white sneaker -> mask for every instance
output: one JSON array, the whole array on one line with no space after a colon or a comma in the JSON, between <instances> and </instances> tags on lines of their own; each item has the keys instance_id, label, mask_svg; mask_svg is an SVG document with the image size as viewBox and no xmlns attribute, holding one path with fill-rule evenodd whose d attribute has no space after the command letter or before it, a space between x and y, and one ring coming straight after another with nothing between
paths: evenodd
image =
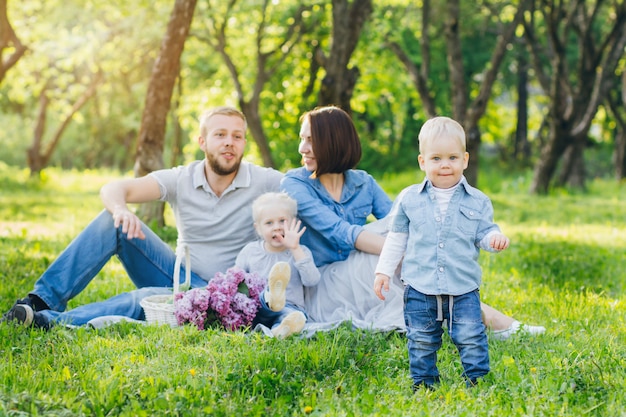
<instances>
[{"instance_id":1,"label":"white sneaker","mask_svg":"<svg viewBox=\"0 0 626 417\"><path fill-rule=\"evenodd\" d=\"M289 264L285 262L277 262L272 268L269 275L267 290L265 294L265 300L269 308L273 311L280 311L284 308L286 301L286 291L289 281L290 281L291 271Z\"/></svg>"},{"instance_id":2,"label":"white sneaker","mask_svg":"<svg viewBox=\"0 0 626 417\"><path fill-rule=\"evenodd\" d=\"M306 322L306 317L302 312L298 311L294 311L286 316L279 325L272 329L272 333L275 337L279 339L283 339L293 334L301 332Z\"/></svg>"},{"instance_id":3,"label":"white sneaker","mask_svg":"<svg viewBox=\"0 0 626 417\"><path fill-rule=\"evenodd\" d=\"M518 321L514 321L508 329L498 331L494 331L490 333L490 337L497 340L506 340L514 334L519 333L523 333L535 336L545 333L546 329L542 326L535 326L523 324Z\"/></svg>"}]
</instances>

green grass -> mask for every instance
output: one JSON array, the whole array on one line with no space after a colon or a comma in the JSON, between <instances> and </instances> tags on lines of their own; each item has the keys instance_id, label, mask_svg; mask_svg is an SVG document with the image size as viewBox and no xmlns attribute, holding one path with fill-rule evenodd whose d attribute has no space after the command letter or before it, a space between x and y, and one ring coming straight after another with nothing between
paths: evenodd
<instances>
[{"instance_id":1,"label":"green grass","mask_svg":"<svg viewBox=\"0 0 626 417\"><path fill-rule=\"evenodd\" d=\"M484 269L483 301L525 322L546 325L547 333L540 338L518 335L507 341L489 340L492 372L477 388L466 390L460 376L461 368L455 348L446 337L438 358L443 381L438 391L411 393L405 342L403 335L352 331L346 326L308 339L292 338L284 342L245 332L198 331L190 327L176 328L122 324L99 330L54 328L50 333L0 323L0 416L25 415L149 416L153 415L280 416L293 415L334 416L388 415L521 416L626 416L626 291L626 189L608 181L592 181L587 193L556 191L542 198L527 195L527 178L501 178L498 182L491 176L482 180L494 203L496 220L512 241L511 249L496 255L484 253L480 258ZM103 172L64 172L46 169L44 178L32 181L25 173L0 167L0 310L6 311L18 297L23 296L53 259L102 207L97 194L100 185L118 174ZM103 299L133 287L119 263L112 261L69 307ZM385 189L393 196L418 177L414 172L380 178Z\"/></svg>"}]
</instances>

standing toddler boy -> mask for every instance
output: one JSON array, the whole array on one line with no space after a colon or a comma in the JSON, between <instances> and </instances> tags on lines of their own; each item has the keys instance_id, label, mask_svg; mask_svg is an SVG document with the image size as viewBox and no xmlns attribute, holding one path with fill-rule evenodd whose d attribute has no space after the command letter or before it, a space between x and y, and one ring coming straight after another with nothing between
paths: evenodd
<instances>
[{"instance_id":1,"label":"standing toddler boy","mask_svg":"<svg viewBox=\"0 0 626 417\"><path fill-rule=\"evenodd\" d=\"M448 323L448 333L459 351L468 387L490 371L487 338L481 315L479 292L481 281L481 269L478 263L480 248L494 253L509 247L509 240L493 221L493 207L488 197L480 191L469 185L462 173L468 166L469 155L466 151L466 140L464 130L458 122L446 117L435 117L424 124L419 135L419 166L427 175L422 183L409 186L400 193L390 214L388 234L376 269L374 290L378 297L384 300L383 289L389 291L389 278L402 261L402 279L405 284L404 313L407 332L410 369L414 389L422 386L431 387L440 381L436 363L438 350L441 346L444 320Z\"/></svg>"}]
</instances>

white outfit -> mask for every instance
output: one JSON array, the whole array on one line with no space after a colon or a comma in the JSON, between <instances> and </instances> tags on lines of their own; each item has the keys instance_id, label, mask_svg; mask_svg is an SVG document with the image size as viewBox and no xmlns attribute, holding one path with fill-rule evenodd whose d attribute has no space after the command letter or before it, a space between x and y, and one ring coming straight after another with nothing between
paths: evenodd
<instances>
[{"instance_id":1,"label":"white outfit","mask_svg":"<svg viewBox=\"0 0 626 417\"><path fill-rule=\"evenodd\" d=\"M390 283L390 291L385 293L386 301L379 300L373 290L375 276L374 272L379 256L355 250L351 252L346 260L333 263L319 267L322 277L318 285L314 287L305 288L306 310L311 319L311 323L307 323L304 330L319 330L335 327L347 320L351 320L354 327L384 331L399 330L405 330L403 310L403 295L404 287L399 278L399 274L395 275ZM386 231L386 223L384 219L366 225L365 229L383 235Z\"/></svg>"}]
</instances>

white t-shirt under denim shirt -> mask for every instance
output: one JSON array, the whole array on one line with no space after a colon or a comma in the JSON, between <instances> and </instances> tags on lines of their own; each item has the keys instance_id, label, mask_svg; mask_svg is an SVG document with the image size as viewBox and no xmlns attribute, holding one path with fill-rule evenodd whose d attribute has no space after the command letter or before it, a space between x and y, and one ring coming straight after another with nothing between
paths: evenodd
<instances>
[{"instance_id":1,"label":"white t-shirt under denim shirt","mask_svg":"<svg viewBox=\"0 0 626 417\"><path fill-rule=\"evenodd\" d=\"M478 263L478 256L481 249L494 252L489 246L490 236L494 233L499 233L500 229L493 221L493 208L490 200L484 193L469 185L464 177L451 191L436 189L427 178L420 184L413 185L404 189L397 198L389 218L389 232L375 272L391 276L402 259L402 281L420 292L429 295L462 295L480 288L482 271Z\"/></svg>"},{"instance_id":2,"label":"white t-shirt under denim shirt","mask_svg":"<svg viewBox=\"0 0 626 417\"><path fill-rule=\"evenodd\" d=\"M175 217L178 233L176 254L181 257L185 245L189 247L191 259L191 269L202 278L208 281L218 272L224 272L234 265L237 254L248 243L258 238L253 226L252 211L252 202L263 193L278 191L283 174L273 169L261 167L242 161L238 172L231 185L218 197L208 184L204 171L206 160L192 162L190 165L155 171L149 174L157 180L161 193L160 200L168 202L172 208Z\"/></svg>"}]
</instances>

